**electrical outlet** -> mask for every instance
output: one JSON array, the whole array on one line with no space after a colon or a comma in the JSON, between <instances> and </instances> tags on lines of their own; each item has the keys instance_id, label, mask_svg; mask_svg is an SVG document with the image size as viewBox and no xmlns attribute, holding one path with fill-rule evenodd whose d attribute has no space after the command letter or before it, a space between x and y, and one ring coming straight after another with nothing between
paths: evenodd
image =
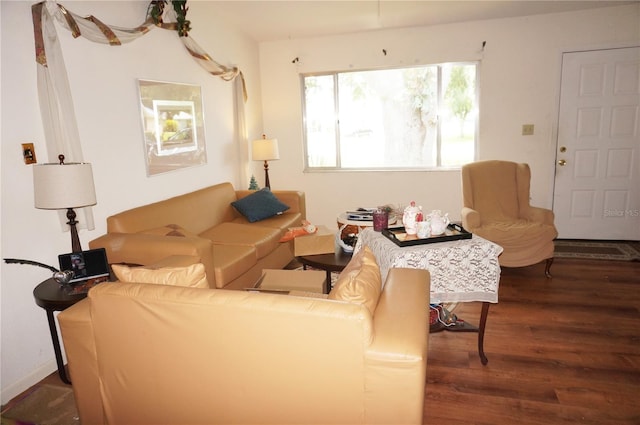
<instances>
[{"instance_id":1,"label":"electrical outlet","mask_svg":"<svg viewBox=\"0 0 640 425\"><path fill-rule=\"evenodd\" d=\"M25 164L32 164L37 163L34 145L33 143L23 143L22 146L22 152Z\"/></svg>"},{"instance_id":2,"label":"electrical outlet","mask_svg":"<svg viewBox=\"0 0 640 425\"><path fill-rule=\"evenodd\" d=\"M522 127L522 135L525 136L533 135L534 133L534 125L532 124L524 124Z\"/></svg>"}]
</instances>

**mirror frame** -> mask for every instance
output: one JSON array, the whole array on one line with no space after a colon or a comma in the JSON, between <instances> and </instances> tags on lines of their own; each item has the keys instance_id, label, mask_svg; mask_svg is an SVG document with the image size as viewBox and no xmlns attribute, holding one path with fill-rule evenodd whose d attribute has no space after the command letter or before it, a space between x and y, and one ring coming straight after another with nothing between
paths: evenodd
<instances>
[{"instance_id":1,"label":"mirror frame","mask_svg":"<svg viewBox=\"0 0 640 425\"><path fill-rule=\"evenodd\" d=\"M138 79L138 83L144 147L147 175L150 176L188 167L207 164L204 130L202 98L200 86L195 85Z\"/></svg>"}]
</instances>

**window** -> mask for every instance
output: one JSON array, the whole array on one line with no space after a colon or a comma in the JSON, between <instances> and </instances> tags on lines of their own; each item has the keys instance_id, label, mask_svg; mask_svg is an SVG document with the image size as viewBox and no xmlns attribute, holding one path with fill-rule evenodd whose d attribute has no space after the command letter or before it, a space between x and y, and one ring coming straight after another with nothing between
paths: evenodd
<instances>
[{"instance_id":1,"label":"window","mask_svg":"<svg viewBox=\"0 0 640 425\"><path fill-rule=\"evenodd\" d=\"M409 68L302 75L306 166L307 170L340 169L428 169L456 167L475 160L478 109L477 94L477 65L473 63L454 63Z\"/></svg>"}]
</instances>

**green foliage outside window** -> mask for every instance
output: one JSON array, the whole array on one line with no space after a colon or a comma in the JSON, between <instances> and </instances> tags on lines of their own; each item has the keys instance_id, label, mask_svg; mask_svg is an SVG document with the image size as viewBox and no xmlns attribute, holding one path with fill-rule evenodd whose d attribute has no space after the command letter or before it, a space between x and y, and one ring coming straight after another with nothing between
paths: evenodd
<instances>
[{"instance_id":1,"label":"green foliage outside window","mask_svg":"<svg viewBox=\"0 0 640 425\"><path fill-rule=\"evenodd\" d=\"M458 167L475 159L477 116L476 64L457 63L396 69L345 72L302 76L304 112L306 169L337 169L429 169Z\"/></svg>"}]
</instances>

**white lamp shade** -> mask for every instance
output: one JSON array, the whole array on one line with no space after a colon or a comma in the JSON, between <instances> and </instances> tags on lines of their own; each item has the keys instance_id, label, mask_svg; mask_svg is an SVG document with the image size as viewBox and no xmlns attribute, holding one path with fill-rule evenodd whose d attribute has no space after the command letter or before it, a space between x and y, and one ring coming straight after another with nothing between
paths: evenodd
<instances>
[{"instance_id":1,"label":"white lamp shade","mask_svg":"<svg viewBox=\"0 0 640 425\"><path fill-rule=\"evenodd\" d=\"M263 161L278 160L279 158L279 154L278 143L277 139L260 139L252 142L252 154L253 160L265 160Z\"/></svg>"},{"instance_id":2,"label":"white lamp shade","mask_svg":"<svg viewBox=\"0 0 640 425\"><path fill-rule=\"evenodd\" d=\"M89 206L97 204L91 164L87 163L71 163L65 164L47 163L33 166L34 188L34 199L35 207L41 209L63 209Z\"/></svg>"}]
</instances>

